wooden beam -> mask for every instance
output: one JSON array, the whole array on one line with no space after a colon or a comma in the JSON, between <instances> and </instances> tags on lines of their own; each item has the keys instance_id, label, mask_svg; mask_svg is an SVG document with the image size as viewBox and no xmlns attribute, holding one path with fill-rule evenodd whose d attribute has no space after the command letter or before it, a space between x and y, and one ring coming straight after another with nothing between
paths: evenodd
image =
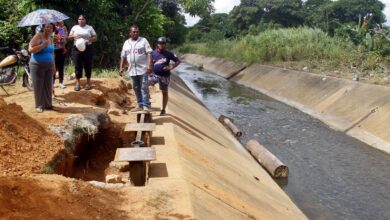
<instances>
[{"instance_id":1,"label":"wooden beam","mask_svg":"<svg viewBox=\"0 0 390 220\"><path fill-rule=\"evenodd\" d=\"M137 148L117 148L115 156L114 161L122 162L124 161L128 162L137 161L149 161L156 160L156 151L154 147L141 147Z\"/></svg>"}]
</instances>

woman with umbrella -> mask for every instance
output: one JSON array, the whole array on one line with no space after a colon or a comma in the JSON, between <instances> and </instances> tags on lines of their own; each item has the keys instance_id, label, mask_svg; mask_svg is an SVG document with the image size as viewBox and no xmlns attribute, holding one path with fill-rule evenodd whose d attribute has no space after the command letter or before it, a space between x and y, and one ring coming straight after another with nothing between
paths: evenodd
<instances>
[{"instance_id":1,"label":"woman with umbrella","mask_svg":"<svg viewBox=\"0 0 390 220\"><path fill-rule=\"evenodd\" d=\"M53 72L55 71L54 60L54 45L52 40L51 35L53 31L53 25L49 23L44 25L43 30L37 32L31 40L29 44L29 52L33 54L30 60L30 69L32 77L33 82L36 111L39 113L43 112L44 109L52 109L52 86Z\"/></svg>"},{"instance_id":2,"label":"woman with umbrella","mask_svg":"<svg viewBox=\"0 0 390 220\"><path fill-rule=\"evenodd\" d=\"M54 26L51 24L70 18L59 11L48 9L39 9L28 14L22 18L18 25L20 27L39 25L39 29L29 43L29 51L32 55L29 65L33 83L36 110L39 114L45 109L52 109L52 82L55 69L54 60L54 45L51 37ZM42 25L45 24L42 29Z\"/></svg>"}]
</instances>

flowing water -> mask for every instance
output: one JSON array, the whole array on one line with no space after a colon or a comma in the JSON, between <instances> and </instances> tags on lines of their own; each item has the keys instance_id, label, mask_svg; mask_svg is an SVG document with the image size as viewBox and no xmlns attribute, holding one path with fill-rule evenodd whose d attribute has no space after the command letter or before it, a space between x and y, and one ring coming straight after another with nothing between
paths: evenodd
<instances>
[{"instance_id":1,"label":"flowing water","mask_svg":"<svg viewBox=\"0 0 390 220\"><path fill-rule=\"evenodd\" d=\"M192 91L217 118L222 114L234 119L235 124L244 132L241 142L245 143L251 139L255 139L275 155L289 167L290 173L288 180L277 182L281 187L310 219L390 219L390 156L340 132L331 129L323 123L296 109L275 100L259 92L205 71L200 71L192 65L182 63L175 71Z\"/></svg>"}]
</instances>

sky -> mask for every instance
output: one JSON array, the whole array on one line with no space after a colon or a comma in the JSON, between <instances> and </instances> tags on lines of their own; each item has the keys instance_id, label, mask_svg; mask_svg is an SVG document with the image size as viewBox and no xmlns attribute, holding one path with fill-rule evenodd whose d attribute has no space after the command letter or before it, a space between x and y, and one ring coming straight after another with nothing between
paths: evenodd
<instances>
[{"instance_id":1,"label":"sky","mask_svg":"<svg viewBox=\"0 0 390 220\"><path fill-rule=\"evenodd\" d=\"M240 0L215 0L214 5L216 14L217 13L229 13L232 9L235 6L240 4ZM390 25L390 0L380 0L386 5L385 8L384 13L386 17L387 22L387 25ZM192 26L199 21L199 17L194 17L190 16L187 14L185 14L187 25L188 26Z\"/></svg>"}]
</instances>

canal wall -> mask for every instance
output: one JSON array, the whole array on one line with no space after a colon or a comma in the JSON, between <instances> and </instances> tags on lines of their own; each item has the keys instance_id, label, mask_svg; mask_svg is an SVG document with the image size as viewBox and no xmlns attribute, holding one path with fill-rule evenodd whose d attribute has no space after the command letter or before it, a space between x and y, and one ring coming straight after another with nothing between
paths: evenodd
<instances>
[{"instance_id":1,"label":"canal wall","mask_svg":"<svg viewBox=\"0 0 390 220\"><path fill-rule=\"evenodd\" d=\"M244 64L236 64L217 58L209 58L204 56L191 54L185 54L184 59L188 62L197 65L202 65L205 69L255 89L267 95L292 106L319 119L334 129L341 131L370 145L385 152L390 153L390 88L383 86L367 84L328 76L323 76L305 72L290 70L258 64L247 66ZM220 67L228 62L231 69L230 74L225 74L221 73L227 67ZM238 71L239 67L246 66L242 71Z\"/></svg>"},{"instance_id":2,"label":"canal wall","mask_svg":"<svg viewBox=\"0 0 390 220\"><path fill-rule=\"evenodd\" d=\"M221 124L216 119L177 76L172 75L166 116L153 116L153 122L157 125L152 137L159 137L157 141L152 139L152 144L156 148L157 160L151 163L151 177L146 188L152 189L169 188L167 197L173 198L176 213L181 213L172 217L191 219L308 219L268 174L248 153L229 131ZM156 93L151 96L153 107L159 106L161 102L161 93ZM155 178L156 167L164 171L160 178ZM162 207L169 204L163 203Z\"/></svg>"}]
</instances>

